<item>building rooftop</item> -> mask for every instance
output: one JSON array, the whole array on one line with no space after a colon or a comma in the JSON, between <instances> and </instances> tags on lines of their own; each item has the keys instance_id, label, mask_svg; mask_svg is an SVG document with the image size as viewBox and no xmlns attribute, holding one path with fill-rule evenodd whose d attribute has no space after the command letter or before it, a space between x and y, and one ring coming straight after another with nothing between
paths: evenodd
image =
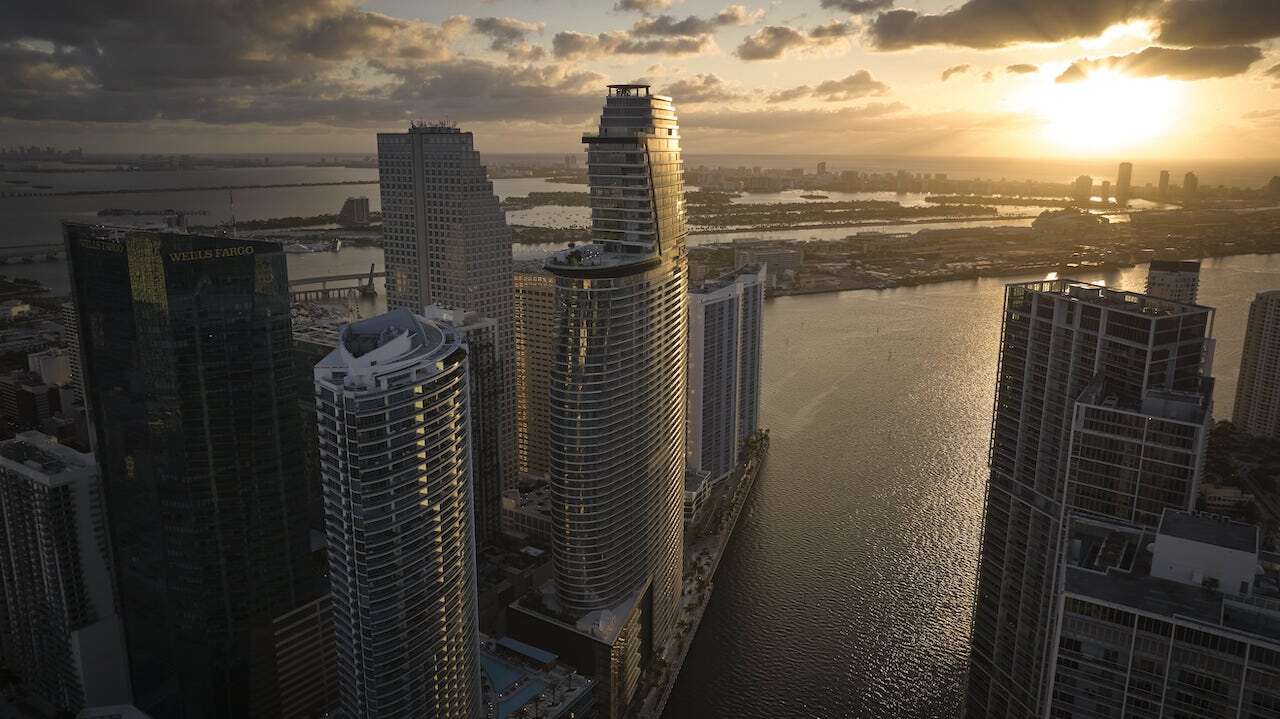
<instances>
[{"instance_id":1,"label":"building rooftop","mask_svg":"<svg viewBox=\"0 0 1280 719\"><path fill-rule=\"evenodd\" d=\"M1179 272L1199 272L1201 265L1200 261L1153 260L1151 260L1150 265L1150 271Z\"/></svg>"},{"instance_id":2,"label":"building rooftop","mask_svg":"<svg viewBox=\"0 0 1280 719\"><path fill-rule=\"evenodd\" d=\"M648 84L611 84L607 86L611 95L628 96L638 94L649 95L651 86Z\"/></svg>"},{"instance_id":3,"label":"building rooftop","mask_svg":"<svg viewBox=\"0 0 1280 719\"><path fill-rule=\"evenodd\" d=\"M1136 292L1114 289L1101 285L1063 278L1010 284L1009 288L1020 287L1032 292L1061 295L1086 304L1102 306L1111 309L1149 315L1213 314L1213 308L1192 304L1181 303Z\"/></svg>"},{"instance_id":4,"label":"building rooftop","mask_svg":"<svg viewBox=\"0 0 1280 719\"><path fill-rule=\"evenodd\" d=\"M1210 377L1203 378L1199 392L1185 392L1160 388L1148 389L1141 398L1122 400L1105 378L1100 376L1088 385L1077 398L1078 402L1174 421L1199 425L1204 424L1210 417L1214 380Z\"/></svg>"},{"instance_id":5,"label":"building rooftop","mask_svg":"<svg viewBox=\"0 0 1280 719\"><path fill-rule=\"evenodd\" d=\"M1186 540L1207 544L1241 552L1255 553L1259 550L1260 534L1258 527L1210 514L1172 511L1166 510L1162 516L1159 530L1160 534Z\"/></svg>"},{"instance_id":6,"label":"building rooftop","mask_svg":"<svg viewBox=\"0 0 1280 719\"><path fill-rule=\"evenodd\" d=\"M463 344L459 333L453 332L451 326L424 319L404 309L396 309L375 317L351 323L342 329L338 346L315 365L317 373L326 374L331 373L334 380L341 378L347 387L367 387L375 383L380 376L405 369L417 363L445 357Z\"/></svg>"},{"instance_id":7,"label":"building rooftop","mask_svg":"<svg viewBox=\"0 0 1280 719\"><path fill-rule=\"evenodd\" d=\"M1162 578L1152 575L1155 541L1159 535L1168 535L1163 526L1159 532L1131 526L1092 521L1077 517L1071 524L1064 589L1071 594L1168 618L1176 617L1280 642L1280 602L1258 596L1230 595L1209 586ZM1182 529L1184 518L1198 516L1191 513L1166 511L1165 518L1181 514L1170 524L1175 530Z\"/></svg>"},{"instance_id":8,"label":"building rooftop","mask_svg":"<svg viewBox=\"0 0 1280 719\"><path fill-rule=\"evenodd\" d=\"M604 276L628 274L645 269L650 265L658 261L658 257L652 252L620 252L612 250L600 243L589 243L552 253L545 262L544 268L554 274L581 274L585 276Z\"/></svg>"},{"instance_id":9,"label":"building rooftop","mask_svg":"<svg viewBox=\"0 0 1280 719\"><path fill-rule=\"evenodd\" d=\"M688 291L693 294L709 294L736 284L741 277L756 276L760 282L764 282L764 272L766 268L764 264L749 263L739 267L730 272L713 279L708 279Z\"/></svg>"},{"instance_id":10,"label":"building rooftop","mask_svg":"<svg viewBox=\"0 0 1280 719\"><path fill-rule=\"evenodd\" d=\"M0 467L22 475L27 478L50 486L57 486L97 470L92 455L82 453L58 443L50 437L38 431L28 431L0 443Z\"/></svg>"}]
</instances>

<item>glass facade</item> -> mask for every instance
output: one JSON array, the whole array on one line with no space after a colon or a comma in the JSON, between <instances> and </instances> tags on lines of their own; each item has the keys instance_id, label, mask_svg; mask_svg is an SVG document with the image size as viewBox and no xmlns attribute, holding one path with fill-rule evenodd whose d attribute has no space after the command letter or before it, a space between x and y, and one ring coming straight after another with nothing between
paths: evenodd
<instances>
[{"instance_id":1,"label":"glass facade","mask_svg":"<svg viewBox=\"0 0 1280 719\"><path fill-rule=\"evenodd\" d=\"M492 356L493 321L487 321L469 330L420 318L405 310L394 311L344 327L340 347L316 365L314 378L337 652L341 717L376 719L474 719L479 716L480 678L477 655L476 558L472 510L473 424L467 335L485 338Z\"/></svg>"},{"instance_id":2,"label":"glass facade","mask_svg":"<svg viewBox=\"0 0 1280 719\"><path fill-rule=\"evenodd\" d=\"M1105 383L1105 398L1112 407L1138 405L1152 392L1197 393L1204 385L1202 373L1213 310L1065 280L1009 285L1006 294L990 453L990 476L986 492L966 698L967 717L1026 717L1040 713L1046 680L1046 655L1053 627L1053 589L1064 513L1070 509L1068 495L1071 435L1077 404L1095 382ZM1086 499L1092 490L1122 481L1123 467L1101 479L1092 449L1082 445L1075 458L1080 474L1075 496ZM1094 416L1086 413L1078 419L1087 444L1104 447L1109 440L1095 432ZM1159 441L1147 453L1158 454Z\"/></svg>"},{"instance_id":3,"label":"glass facade","mask_svg":"<svg viewBox=\"0 0 1280 719\"><path fill-rule=\"evenodd\" d=\"M674 630L681 592L682 519L687 341L687 264L682 169L676 120L670 98L650 94L647 86L611 86L596 134L586 135L593 243L552 255L545 267L555 278L556 327L550 374L550 467L557 601L561 610L575 617L600 616L598 635L615 644L610 678L611 711L619 715L633 698L640 670L658 656Z\"/></svg>"},{"instance_id":4,"label":"glass facade","mask_svg":"<svg viewBox=\"0 0 1280 719\"><path fill-rule=\"evenodd\" d=\"M277 243L67 224L65 236L78 315L86 396L107 505L136 705L154 716L184 718L277 716L271 620L300 605L315 589L307 566L308 546L301 426L293 361L285 257Z\"/></svg>"}]
</instances>

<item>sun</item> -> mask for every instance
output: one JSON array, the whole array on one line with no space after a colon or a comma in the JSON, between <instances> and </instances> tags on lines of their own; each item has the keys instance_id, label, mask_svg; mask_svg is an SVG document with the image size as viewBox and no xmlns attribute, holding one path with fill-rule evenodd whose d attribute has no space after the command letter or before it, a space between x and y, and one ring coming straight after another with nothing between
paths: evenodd
<instances>
[{"instance_id":1,"label":"sun","mask_svg":"<svg viewBox=\"0 0 1280 719\"><path fill-rule=\"evenodd\" d=\"M1176 126L1182 96L1180 84L1165 78L1134 78L1115 71L1101 70L1090 73L1083 81L1036 87L1022 103L1025 109L1042 117L1044 121L1044 139L1061 152L1083 155L1096 155L1119 151L1158 150L1164 137Z\"/></svg>"}]
</instances>

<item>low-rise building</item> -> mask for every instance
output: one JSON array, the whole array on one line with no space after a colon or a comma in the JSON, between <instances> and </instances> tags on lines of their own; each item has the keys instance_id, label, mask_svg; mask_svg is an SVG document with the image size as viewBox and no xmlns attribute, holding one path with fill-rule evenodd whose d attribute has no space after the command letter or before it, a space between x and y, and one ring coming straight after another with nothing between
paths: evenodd
<instances>
[{"instance_id":1,"label":"low-rise building","mask_svg":"<svg viewBox=\"0 0 1280 719\"><path fill-rule=\"evenodd\" d=\"M69 354L64 348L49 348L42 351L29 354L27 358L29 371L38 374L46 384L60 386L72 383L71 361Z\"/></svg>"},{"instance_id":2,"label":"low-rise building","mask_svg":"<svg viewBox=\"0 0 1280 719\"><path fill-rule=\"evenodd\" d=\"M549 546L552 542L553 530L549 494L544 486L522 491L518 488L511 488L503 492L502 501L502 526L505 533L519 538L536 540Z\"/></svg>"}]
</instances>

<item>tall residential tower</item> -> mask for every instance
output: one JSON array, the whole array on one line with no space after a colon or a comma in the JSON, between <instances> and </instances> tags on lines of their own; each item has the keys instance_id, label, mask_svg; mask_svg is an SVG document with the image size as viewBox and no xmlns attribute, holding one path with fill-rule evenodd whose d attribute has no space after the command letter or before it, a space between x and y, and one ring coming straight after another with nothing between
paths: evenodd
<instances>
[{"instance_id":1,"label":"tall residential tower","mask_svg":"<svg viewBox=\"0 0 1280 719\"><path fill-rule=\"evenodd\" d=\"M467 350L462 332L446 323L429 321L401 309L344 327L337 349L315 366L315 384L334 618L337 638L341 713L350 719L437 717L444 719L473 719L480 715L475 559L473 531Z\"/></svg>"},{"instance_id":2,"label":"tall residential tower","mask_svg":"<svg viewBox=\"0 0 1280 719\"><path fill-rule=\"evenodd\" d=\"M1232 420L1242 430L1253 435L1265 437L1280 437L1280 289L1258 293L1250 306Z\"/></svg>"},{"instance_id":3,"label":"tall residential tower","mask_svg":"<svg viewBox=\"0 0 1280 719\"><path fill-rule=\"evenodd\" d=\"M1006 293L974 618L966 703L967 717L1018 719L1041 714L1046 695L1048 653L1053 646L1054 592L1064 522L1071 511L1141 523L1154 522L1165 508L1189 509L1194 497L1209 420L1207 414L1211 383L1205 367L1213 310L1067 280L1009 285ZM1134 460L1147 456L1146 467Z\"/></svg>"},{"instance_id":4,"label":"tall residential tower","mask_svg":"<svg viewBox=\"0 0 1280 719\"><path fill-rule=\"evenodd\" d=\"M675 630L681 594L687 308L687 265L682 166L677 122L670 97L651 94L647 85L611 85L597 133L586 135L593 242L554 254L545 267L554 276L557 326L551 368L551 436L550 467L556 577L554 594L546 597L560 617L571 617L577 630L599 643L610 664L594 668L597 675L609 678L604 715L619 716L636 697L641 671L655 660Z\"/></svg>"}]
</instances>

